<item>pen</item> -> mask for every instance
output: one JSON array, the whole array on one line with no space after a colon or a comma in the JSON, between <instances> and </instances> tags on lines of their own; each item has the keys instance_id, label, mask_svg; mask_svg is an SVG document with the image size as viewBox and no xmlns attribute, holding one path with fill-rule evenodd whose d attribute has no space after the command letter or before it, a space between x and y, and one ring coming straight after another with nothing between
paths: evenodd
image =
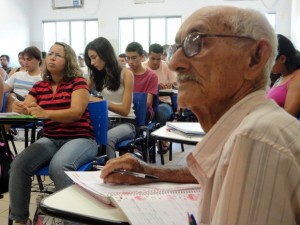
<instances>
[{"instance_id":1,"label":"pen","mask_svg":"<svg viewBox=\"0 0 300 225\"><path fill-rule=\"evenodd\" d=\"M186 213L188 214L188 217L189 225L197 225L196 221L193 214Z\"/></svg>"},{"instance_id":2,"label":"pen","mask_svg":"<svg viewBox=\"0 0 300 225\"><path fill-rule=\"evenodd\" d=\"M11 96L14 100L19 102L19 101L16 96L12 95Z\"/></svg>"},{"instance_id":3,"label":"pen","mask_svg":"<svg viewBox=\"0 0 300 225\"><path fill-rule=\"evenodd\" d=\"M135 172L124 170L118 169L120 170L113 170L112 173L120 173L118 174L133 176L146 179L160 179L156 176L155 176L147 174ZM93 168L98 169L100 170L104 168L103 166L97 165L93 165Z\"/></svg>"}]
</instances>

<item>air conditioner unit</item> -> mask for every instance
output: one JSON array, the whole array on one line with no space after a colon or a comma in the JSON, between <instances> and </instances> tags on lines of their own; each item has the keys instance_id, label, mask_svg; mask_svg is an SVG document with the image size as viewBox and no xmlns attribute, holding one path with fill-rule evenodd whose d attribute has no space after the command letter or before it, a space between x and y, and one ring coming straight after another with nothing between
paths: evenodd
<instances>
[{"instance_id":1,"label":"air conditioner unit","mask_svg":"<svg viewBox=\"0 0 300 225\"><path fill-rule=\"evenodd\" d=\"M52 8L55 9L74 8L78 8L83 7L83 0L52 0Z\"/></svg>"}]
</instances>

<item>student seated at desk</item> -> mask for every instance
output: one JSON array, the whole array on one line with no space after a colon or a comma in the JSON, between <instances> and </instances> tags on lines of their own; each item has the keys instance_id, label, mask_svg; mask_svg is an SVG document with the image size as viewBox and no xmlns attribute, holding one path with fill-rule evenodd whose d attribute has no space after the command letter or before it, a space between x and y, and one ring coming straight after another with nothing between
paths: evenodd
<instances>
[{"instance_id":1,"label":"student seated at desk","mask_svg":"<svg viewBox=\"0 0 300 225\"><path fill-rule=\"evenodd\" d=\"M170 70L166 62L162 60L163 51L163 47L156 43L150 45L149 50L149 55L148 60L142 63L143 67L155 72L158 78L158 85L159 89L171 89L175 86L177 86L176 79L176 73ZM159 96L159 103L157 113L157 117L156 119L160 126L164 126L166 123L166 121L171 121L173 113L173 108L170 96ZM164 149L159 149L159 152L162 151L165 153L169 150L169 143L166 141L162 141L162 148Z\"/></svg>"},{"instance_id":2,"label":"student seated at desk","mask_svg":"<svg viewBox=\"0 0 300 225\"><path fill-rule=\"evenodd\" d=\"M10 209L11 208L10 219L17 221L15 224L30 224L29 215L29 207L32 177L38 170L49 164L49 173L51 178L54 182L56 189L59 190L72 184L72 180L65 174L65 171L75 171L82 165L94 159L97 153L97 146L87 108L89 100L89 90L86 81L82 76L82 72L78 66L75 51L68 45L61 42L56 42L47 54L43 75L43 80L34 84L23 102L15 101L13 105L13 111L34 116L48 119L44 124L44 130L43 137L39 139L24 150L15 158L11 166L9 185Z\"/></svg>"},{"instance_id":3,"label":"student seated at desk","mask_svg":"<svg viewBox=\"0 0 300 225\"><path fill-rule=\"evenodd\" d=\"M143 48L141 44L137 42L132 42L127 45L126 50L126 58L129 66L134 75L134 85L133 92L142 92L147 93L147 107L148 111L146 120L146 124L154 119L155 114L153 106L154 106L154 99L158 93L158 78L156 74L152 71L142 66L142 62L144 57Z\"/></svg>"},{"instance_id":4,"label":"student seated at desk","mask_svg":"<svg viewBox=\"0 0 300 225\"><path fill-rule=\"evenodd\" d=\"M266 89L271 68L275 60L277 49L277 40L273 29L264 15L255 10L224 6L208 6L200 9L193 13L181 26L176 37L176 44L171 46L169 68L177 72L179 85L178 100L179 106L183 108L189 107L195 114L206 134L202 140L187 157L187 167L174 168L166 167L157 167L141 161L129 154L108 161L101 175L106 183L119 183L134 184L155 181L113 173L113 170L120 169L145 173L159 177L159 181L163 181L183 183L199 183L201 190L197 219L198 224L223 225L275 225L300 224L300 122L288 113L274 102L266 98Z\"/></svg>"},{"instance_id":5,"label":"student seated at desk","mask_svg":"<svg viewBox=\"0 0 300 225\"><path fill-rule=\"evenodd\" d=\"M97 92L101 93L102 98L108 100L109 118L109 122L108 139L106 147L106 154L109 159L116 157L115 150L115 146L121 141L135 138L136 134L135 117L132 100L133 96L133 75L130 70L120 65L113 48L109 41L103 37L99 37L92 41L86 46L85 55L86 64L91 72L89 82L90 88L94 88ZM102 99L95 97L91 97L91 101L99 101Z\"/></svg>"}]
</instances>

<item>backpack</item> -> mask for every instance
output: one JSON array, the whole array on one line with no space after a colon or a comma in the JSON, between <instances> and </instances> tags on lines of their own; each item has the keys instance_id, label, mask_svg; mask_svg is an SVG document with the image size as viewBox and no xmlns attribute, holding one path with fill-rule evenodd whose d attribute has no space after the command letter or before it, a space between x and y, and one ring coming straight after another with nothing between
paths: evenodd
<instances>
[{"instance_id":1,"label":"backpack","mask_svg":"<svg viewBox=\"0 0 300 225\"><path fill-rule=\"evenodd\" d=\"M10 164L12 161L14 157L12 153L6 149L5 144L0 142L0 194L4 193L8 191L9 173L8 173L10 168Z\"/></svg>"}]
</instances>

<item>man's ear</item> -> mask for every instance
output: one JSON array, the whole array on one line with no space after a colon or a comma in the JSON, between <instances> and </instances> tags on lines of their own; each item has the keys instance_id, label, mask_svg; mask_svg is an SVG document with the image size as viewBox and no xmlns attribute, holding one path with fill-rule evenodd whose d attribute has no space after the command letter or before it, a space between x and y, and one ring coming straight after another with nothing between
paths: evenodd
<instances>
[{"instance_id":1,"label":"man's ear","mask_svg":"<svg viewBox=\"0 0 300 225\"><path fill-rule=\"evenodd\" d=\"M258 41L251 47L250 52L251 56L250 61L248 67L248 73L245 74L245 79L249 80L253 80L256 76L260 76L263 72L265 66L271 54L272 49L270 43L266 39L262 39Z\"/></svg>"}]
</instances>

